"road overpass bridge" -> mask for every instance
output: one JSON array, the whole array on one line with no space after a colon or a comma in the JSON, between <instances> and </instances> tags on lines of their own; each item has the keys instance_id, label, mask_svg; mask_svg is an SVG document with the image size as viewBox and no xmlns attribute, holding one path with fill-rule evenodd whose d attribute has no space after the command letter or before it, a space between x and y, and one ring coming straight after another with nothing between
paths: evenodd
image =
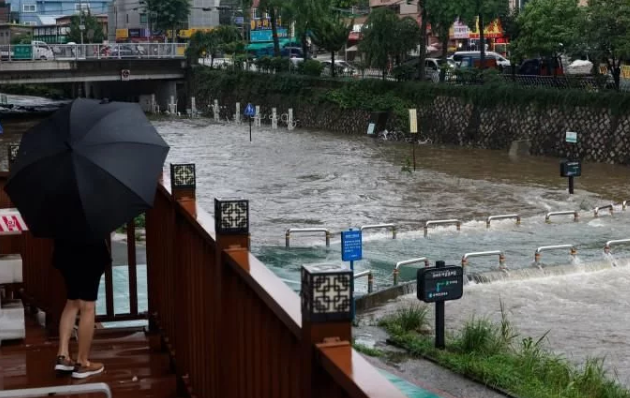
<instances>
[{"instance_id":1,"label":"road overpass bridge","mask_svg":"<svg viewBox=\"0 0 630 398\"><path fill-rule=\"evenodd\" d=\"M186 74L185 44L160 44L118 46L114 47L102 45L51 45L49 51L40 53L34 45L26 57L18 55L19 46L6 46L0 49L1 58L0 65L0 85L25 84L72 84L75 95L97 98L127 99L131 97L154 94L161 109L165 109L172 95L177 97L177 84L183 85Z\"/></svg>"}]
</instances>

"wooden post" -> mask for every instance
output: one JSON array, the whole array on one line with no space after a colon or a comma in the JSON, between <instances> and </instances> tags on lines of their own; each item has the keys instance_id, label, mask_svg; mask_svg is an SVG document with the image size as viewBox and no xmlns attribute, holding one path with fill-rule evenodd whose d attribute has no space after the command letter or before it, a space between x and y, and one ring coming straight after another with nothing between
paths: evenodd
<instances>
[{"instance_id":1,"label":"wooden post","mask_svg":"<svg viewBox=\"0 0 630 398\"><path fill-rule=\"evenodd\" d=\"M302 359L301 398L317 397L320 373L319 367L315 362L315 345L331 341L344 341L351 342L352 324L353 285L354 281L353 272L337 264L321 264L302 267L301 284L302 338L301 354ZM337 297L331 301L328 293L323 290L333 286Z\"/></svg>"},{"instance_id":2,"label":"wooden post","mask_svg":"<svg viewBox=\"0 0 630 398\"><path fill-rule=\"evenodd\" d=\"M214 215L214 226L216 234L216 244L214 276L215 280L213 284L215 305L218 310L214 312L214 324L218 326L215 335L215 345L218 349L214 359L214 368L219 370L218 395L227 398L236 396L238 392L234 387L236 370L230 362L223 363L219 361L233 357L234 344L230 344L236 337L230 328L224 326L231 324L227 320L231 320L234 314L230 305L230 294L233 294L227 286L230 280L230 272L223 263L222 254L226 249L239 247L249 250L249 201L244 199L231 199L215 198ZM240 264L244 267L248 268L248 264Z\"/></svg>"}]
</instances>

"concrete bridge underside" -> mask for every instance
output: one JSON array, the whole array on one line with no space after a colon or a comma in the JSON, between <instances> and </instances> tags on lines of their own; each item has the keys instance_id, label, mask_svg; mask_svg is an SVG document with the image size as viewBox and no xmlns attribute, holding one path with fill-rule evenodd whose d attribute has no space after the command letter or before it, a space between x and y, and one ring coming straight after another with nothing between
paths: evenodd
<instances>
[{"instance_id":1,"label":"concrete bridge underside","mask_svg":"<svg viewBox=\"0 0 630 398\"><path fill-rule=\"evenodd\" d=\"M0 85L21 84L72 84L74 97L102 98L106 97L115 100L138 100L139 96L155 94L156 101L161 109L167 109L171 97L178 98L178 86L182 88L186 73L186 63L184 59L120 60L109 60L101 60L0 62ZM186 109L181 105L179 109Z\"/></svg>"}]
</instances>

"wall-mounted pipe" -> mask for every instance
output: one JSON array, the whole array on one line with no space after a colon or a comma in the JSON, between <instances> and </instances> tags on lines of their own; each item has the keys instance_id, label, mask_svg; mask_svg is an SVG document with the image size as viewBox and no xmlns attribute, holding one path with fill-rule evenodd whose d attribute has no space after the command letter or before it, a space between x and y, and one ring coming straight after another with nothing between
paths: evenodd
<instances>
[{"instance_id":1,"label":"wall-mounted pipe","mask_svg":"<svg viewBox=\"0 0 630 398\"><path fill-rule=\"evenodd\" d=\"M397 235L397 228L395 224L394 224L388 223L390 224L378 224L361 226L360 229L362 231L372 229L391 229L392 231L392 239L396 239Z\"/></svg>"},{"instance_id":2,"label":"wall-mounted pipe","mask_svg":"<svg viewBox=\"0 0 630 398\"><path fill-rule=\"evenodd\" d=\"M535 262L536 266L540 268L540 264L539 263L542 251L546 251L566 249L570 249L570 255L573 256L577 255L577 249L575 245L569 244L563 244L559 245L554 245L538 247L535 252Z\"/></svg>"},{"instance_id":3,"label":"wall-mounted pipe","mask_svg":"<svg viewBox=\"0 0 630 398\"><path fill-rule=\"evenodd\" d=\"M450 225L455 224L457 228L458 231L460 231L462 222L460 221L462 220L454 219L449 219L445 220L431 220L426 222L424 226L424 236L426 237L428 234L428 227L434 225Z\"/></svg>"},{"instance_id":4,"label":"wall-mounted pipe","mask_svg":"<svg viewBox=\"0 0 630 398\"><path fill-rule=\"evenodd\" d=\"M429 261L427 257L419 257L421 258L417 258L401 261L396 263L393 273L394 286L398 284L399 270L401 267L420 263L424 263L425 268L430 266Z\"/></svg>"},{"instance_id":5,"label":"wall-mounted pipe","mask_svg":"<svg viewBox=\"0 0 630 398\"><path fill-rule=\"evenodd\" d=\"M466 267L468 264L468 258L479 257L494 256L498 256L499 260L499 270L507 270L507 267L505 265L505 255L503 251L486 251L484 252L478 252L466 253L462 258L461 263L462 267Z\"/></svg>"},{"instance_id":6,"label":"wall-mounted pipe","mask_svg":"<svg viewBox=\"0 0 630 398\"><path fill-rule=\"evenodd\" d=\"M285 236L285 244L288 249L290 245L291 234L316 233L321 232L325 233L326 247L330 247L330 241L331 235L329 230L325 228L291 228L286 231Z\"/></svg>"},{"instance_id":7,"label":"wall-mounted pipe","mask_svg":"<svg viewBox=\"0 0 630 398\"><path fill-rule=\"evenodd\" d=\"M354 279L358 279L358 278L367 276L368 289L368 293L372 293L373 291L373 274L371 270L366 270L354 274Z\"/></svg>"},{"instance_id":8,"label":"wall-mounted pipe","mask_svg":"<svg viewBox=\"0 0 630 398\"><path fill-rule=\"evenodd\" d=\"M547 223L551 223L550 217L554 216L569 215L573 215L575 223L579 220L579 216L578 211L558 211L556 212L548 212L545 217L545 222Z\"/></svg>"},{"instance_id":9,"label":"wall-mounted pipe","mask_svg":"<svg viewBox=\"0 0 630 398\"><path fill-rule=\"evenodd\" d=\"M611 204L608 205L596 207L594 209L594 217L597 218L599 214L599 211L605 209L609 209L610 215L614 214L613 213L613 205Z\"/></svg>"},{"instance_id":10,"label":"wall-mounted pipe","mask_svg":"<svg viewBox=\"0 0 630 398\"><path fill-rule=\"evenodd\" d=\"M486 220L486 227L489 228L492 220L511 219L516 219L516 225L520 225L521 223L521 216L518 214L504 214L506 215L501 215L489 216Z\"/></svg>"}]
</instances>

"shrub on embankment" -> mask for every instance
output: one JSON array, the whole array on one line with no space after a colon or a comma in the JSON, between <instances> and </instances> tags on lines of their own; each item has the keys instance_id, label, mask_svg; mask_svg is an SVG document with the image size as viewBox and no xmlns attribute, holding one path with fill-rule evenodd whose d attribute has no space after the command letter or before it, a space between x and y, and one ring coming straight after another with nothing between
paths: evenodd
<instances>
[{"instance_id":1,"label":"shrub on embankment","mask_svg":"<svg viewBox=\"0 0 630 398\"><path fill-rule=\"evenodd\" d=\"M395 314L381 320L378 324L389 332L389 343L404 349L410 356L428 358L447 368L488 385L522 398L630 398L630 392L608 376L604 368L602 359L589 359L580 367L576 367L563 358L554 354L543 346L547 334L535 339L531 337L519 335L512 325L502 304L501 306L502 318L498 325L486 319L473 317L457 332L447 335L446 350L435 350L433 336L423 333L427 328L427 306L416 305L411 307L403 307ZM375 356L386 356L383 352L377 351ZM366 351L367 356L375 353Z\"/></svg>"},{"instance_id":2,"label":"shrub on embankment","mask_svg":"<svg viewBox=\"0 0 630 398\"><path fill-rule=\"evenodd\" d=\"M432 143L492 149L507 149L514 140L528 140L531 146L531 153L536 155L573 156L592 161L629 164L630 157L630 94L612 91L592 92L587 91L520 87L509 84L461 85L384 81L376 79L333 79L287 74L269 74L232 71L218 71L200 66L191 71L191 96L196 97L198 109L205 109L215 98L225 107L221 118L233 118L235 102L259 104L263 114L270 115L272 106L278 108L278 113L286 113L292 107L299 127L321 129L352 134L365 134L375 112L386 112L390 115L386 126L390 130L408 131L408 108L418 108L420 138L431 138ZM578 144L570 147L564 143L566 131L577 131L580 135Z\"/></svg>"}]
</instances>

